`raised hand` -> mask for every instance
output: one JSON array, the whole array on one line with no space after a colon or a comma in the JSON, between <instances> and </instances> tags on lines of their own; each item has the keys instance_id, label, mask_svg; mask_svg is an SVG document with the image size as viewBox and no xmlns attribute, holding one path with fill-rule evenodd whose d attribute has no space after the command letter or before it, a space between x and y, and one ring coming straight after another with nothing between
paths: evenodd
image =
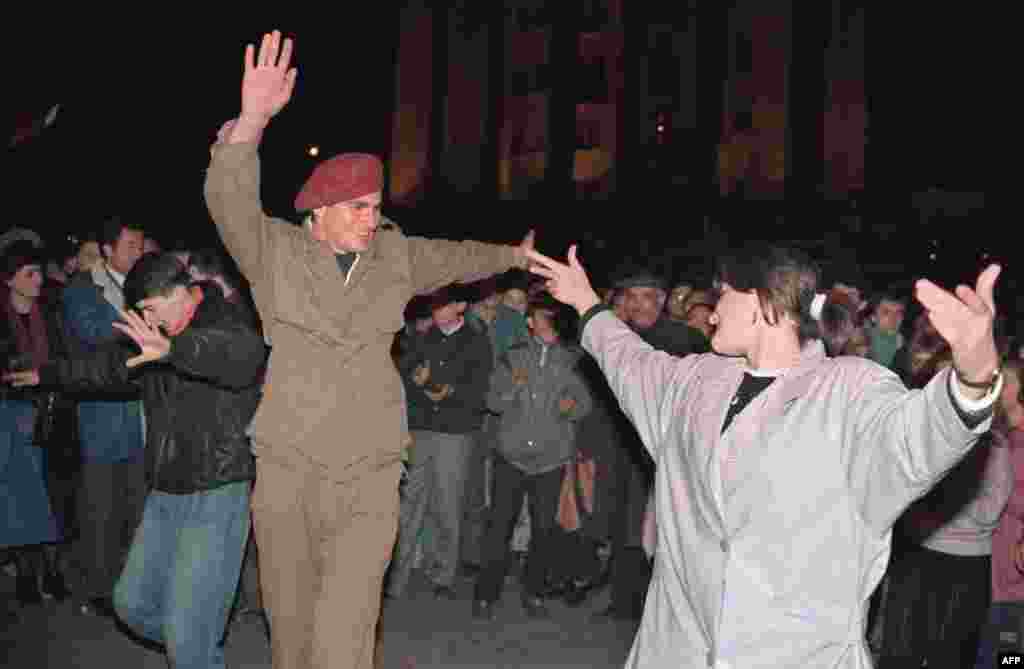
<instances>
[{"instance_id":1,"label":"raised hand","mask_svg":"<svg viewBox=\"0 0 1024 669\"><path fill-rule=\"evenodd\" d=\"M998 265L991 265L979 275L974 289L964 285L958 286L953 294L926 280L919 280L915 287L916 297L924 307L933 326L950 346L955 368L963 378L970 382L981 383L988 381L999 366L999 357L994 338L993 325L995 316L994 287L1001 270Z\"/></svg>"},{"instance_id":2,"label":"raised hand","mask_svg":"<svg viewBox=\"0 0 1024 669\"><path fill-rule=\"evenodd\" d=\"M531 263L529 270L533 273L546 278L545 286L548 292L556 299L575 308L581 315L600 302L600 298L593 289L585 272L577 257L577 246L572 244L568 253L567 264L556 261L534 250L528 250L526 254Z\"/></svg>"},{"instance_id":3,"label":"raised hand","mask_svg":"<svg viewBox=\"0 0 1024 669\"><path fill-rule=\"evenodd\" d=\"M262 119L266 122L280 111L290 99L294 88L297 72L296 68L289 68L294 42L289 38L285 39L282 47L280 30L264 35L257 55L253 45L247 45L245 52L245 67L242 86L242 106L241 119Z\"/></svg>"},{"instance_id":4,"label":"raised hand","mask_svg":"<svg viewBox=\"0 0 1024 669\"><path fill-rule=\"evenodd\" d=\"M140 354L130 359L126 362L127 367L132 368L142 364L159 360L169 354L171 346L170 340L155 326L151 325L137 315L129 311L120 311L123 322L113 322L113 327L130 337L141 350Z\"/></svg>"}]
</instances>

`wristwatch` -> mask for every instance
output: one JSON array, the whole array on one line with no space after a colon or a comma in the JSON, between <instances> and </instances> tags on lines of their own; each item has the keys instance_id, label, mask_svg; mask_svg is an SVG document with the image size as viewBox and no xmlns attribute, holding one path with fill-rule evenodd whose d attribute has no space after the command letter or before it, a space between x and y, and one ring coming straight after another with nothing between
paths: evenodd
<instances>
[{"instance_id":1,"label":"wristwatch","mask_svg":"<svg viewBox=\"0 0 1024 669\"><path fill-rule=\"evenodd\" d=\"M971 381L965 378L961 371L954 366L954 371L956 375L958 382L965 387L977 390L985 390L987 395L998 383L1002 375L1001 368L997 367L992 373L989 379L982 381Z\"/></svg>"}]
</instances>

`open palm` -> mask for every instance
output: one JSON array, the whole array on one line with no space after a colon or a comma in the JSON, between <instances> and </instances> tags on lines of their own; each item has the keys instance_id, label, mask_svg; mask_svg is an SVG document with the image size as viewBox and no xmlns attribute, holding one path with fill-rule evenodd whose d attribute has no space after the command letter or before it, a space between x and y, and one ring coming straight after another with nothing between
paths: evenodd
<instances>
[{"instance_id":1,"label":"open palm","mask_svg":"<svg viewBox=\"0 0 1024 669\"><path fill-rule=\"evenodd\" d=\"M296 68L289 68L294 44L291 39L285 39L282 46L280 32L275 30L272 34L265 34L257 54L253 45L247 45L245 52L245 68L242 85L242 117L248 117L269 119L278 113L290 100L294 87L297 73Z\"/></svg>"},{"instance_id":2,"label":"open palm","mask_svg":"<svg viewBox=\"0 0 1024 669\"><path fill-rule=\"evenodd\" d=\"M973 289L964 285L958 286L953 294L926 280L919 281L916 286L916 296L926 310L931 323L950 346L956 368L967 378L973 381L984 381L1000 365L994 338L993 325L995 316L994 287L1000 272L1000 266L991 265L980 274Z\"/></svg>"},{"instance_id":3,"label":"open palm","mask_svg":"<svg viewBox=\"0 0 1024 669\"><path fill-rule=\"evenodd\" d=\"M113 327L131 338L140 349L140 354L126 361L126 365L131 368L150 362L160 360L170 352L170 340L160 332L156 326L150 324L130 311L125 310L120 313L123 321L113 323Z\"/></svg>"}]
</instances>

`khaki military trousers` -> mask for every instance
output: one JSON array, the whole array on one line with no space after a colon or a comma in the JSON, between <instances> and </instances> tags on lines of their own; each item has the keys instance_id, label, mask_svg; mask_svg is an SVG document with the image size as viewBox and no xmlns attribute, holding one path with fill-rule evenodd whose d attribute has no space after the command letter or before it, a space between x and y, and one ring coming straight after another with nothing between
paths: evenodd
<instances>
[{"instance_id":1,"label":"khaki military trousers","mask_svg":"<svg viewBox=\"0 0 1024 669\"><path fill-rule=\"evenodd\" d=\"M323 479L315 469L291 468L290 464L258 457L258 474L252 501L254 529L260 556L260 578L265 608L270 620L273 669L371 669L374 665L376 633L380 610L383 578L391 557L397 532L400 466L398 462L343 484Z\"/></svg>"}]
</instances>

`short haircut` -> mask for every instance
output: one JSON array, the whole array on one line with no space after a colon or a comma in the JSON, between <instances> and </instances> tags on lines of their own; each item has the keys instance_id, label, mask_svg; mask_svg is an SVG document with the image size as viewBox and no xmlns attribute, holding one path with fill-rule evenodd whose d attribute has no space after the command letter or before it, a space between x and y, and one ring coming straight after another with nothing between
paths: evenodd
<instances>
[{"instance_id":1,"label":"short haircut","mask_svg":"<svg viewBox=\"0 0 1024 669\"><path fill-rule=\"evenodd\" d=\"M140 301L158 296L169 296L177 286L189 287L193 280L174 255L169 253L150 253L142 256L135 264L126 277L124 285L125 306L136 310Z\"/></svg>"},{"instance_id":2,"label":"short haircut","mask_svg":"<svg viewBox=\"0 0 1024 669\"><path fill-rule=\"evenodd\" d=\"M12 279L20 270L29 265L38 265L42 269L45 263L45 254L30 241L26 240L18 240L8 245L3 251L0 261L0 277L5 281Z\"/></svg>"},{"instance_id":3,"label":"short haircut","mask_svg":"<svg viewBox=\"0 0 1024 669\"><path fill-rule=\"evenodd\" d=\"M223 278L227 278L227 265L224 256L215 249L209 248L203 248L190 253L189 260L189 267L194 268L205 275L212 276L219 276Z\"/></svg>"},{"instance_id":4,"label":"short haircut","mask_svg":"<svg viewBox=\"0 0 1024 669\"><path fill-rule=\"evenodd\" d=\"M105 252L102 248L106 245L114 246L121 236L123 230L143 231L142 227L135 223L129 222L117 216L104 220L98 231L97 240L100 246L100 252L105 256Z\"/></svg>"}]
</instances>

